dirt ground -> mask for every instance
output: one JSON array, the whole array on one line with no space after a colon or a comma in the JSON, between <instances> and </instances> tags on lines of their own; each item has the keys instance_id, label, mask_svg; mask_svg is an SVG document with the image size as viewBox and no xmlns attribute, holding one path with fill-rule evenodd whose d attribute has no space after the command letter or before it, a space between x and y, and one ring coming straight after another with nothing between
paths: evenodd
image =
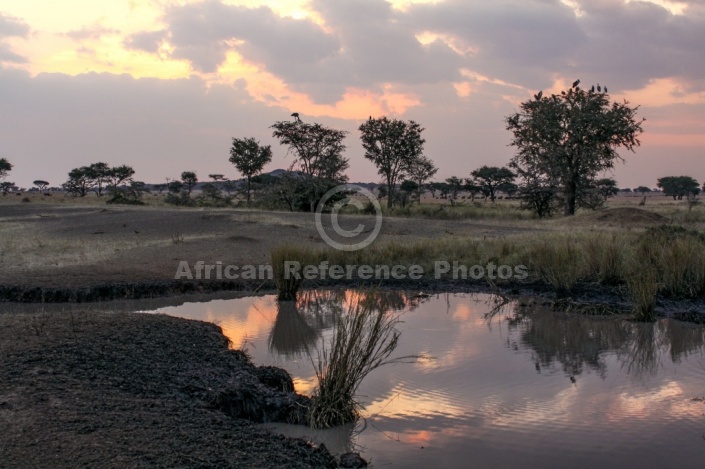
<instances>
[{"instance_id":1,"label":"dirt ground","mask_svg":"<svg viewBox=\"0 0 705 469\"><path fill-rule=\"evenodd\" d=\"M47 314L0 314L0 468L115 467L201 467L280 468L332 467L331 456L323 449L317 449L300 440L285 439L256 428L250 421L230 416L214 407L212 398L219 390L236 388L251 379L252 364L242 362L240 353L228 349L227 341L216 325L159 315L119 313L53 313Z\"/></svg>"},{"instance_id":2,"label":"dirt ground","mask_svg":"<svg viewBox=\"0 0 705 469\"><path fill-rule=\"evenodd\" d=\"M30 203L0 203L0 285L18 285L48 288L77 288L98 283L121 282L152 282L173 280L180 261L230 264L241 265L269 263L270 249L283 243L326 246L315 228L314 214L226 209L183 209L152 207L122 207L99 205L70 205ZM405 242L428 238L468 235L483 237L497 237L544 230L542 223L496 222L469 220L427 220L407 218L385 218L377 242ZM374 218L370 216L349 216L340 218L342 227L353 228L360 224L374 226Z\"/></svg>"}]
</instances>

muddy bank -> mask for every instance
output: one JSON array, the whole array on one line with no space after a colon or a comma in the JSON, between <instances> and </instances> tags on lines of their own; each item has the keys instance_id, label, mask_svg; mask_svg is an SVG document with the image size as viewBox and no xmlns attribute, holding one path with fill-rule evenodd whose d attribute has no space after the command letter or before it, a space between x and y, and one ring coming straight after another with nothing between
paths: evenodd
<instances>
[{"instance_id":1,"label":"muddy bank","mask_svg":"<svg viewBox=\"0 0 705 469\"><path fill-rule=\"evenodd\" d=\"M458 280L423 278L418 280L391 280L374 283L353 279L345 280L305 281L303 288L368 288L410 290L428 293L496 293L513 299L530 296L552 303L559 310L583 313L629 314L631 307L623 286L598 285L591 283L578 283L567 297L559 298L552 287L536 281L519 281L490 284L485 280ZM194 281L174 280L157 282L107 283L72 288L67 286L62 288L17 285L7 286L0 285L0 312L2 302L23 303L83 303L125 300L136 300L173 298L178 304L188 301L207 301L216 295L245 296L276 293L274 281ZM686 300L660 297L655 308L658 315L698 323L705 323L705 299Z\"/></svg>"},{"instance_id":2,"label":"muddy bank","mask_svg":"<svg viewBox=\"0 0 705 469\"><path fill-rule=\"evenodd\" d=\"M278 468L335 467L335 462L325 448L315 448L302 441L282 438L256 428L252 422L278 421L304 423L308 399L292 392L293 385L286 371L275 368L254 366L242 351L229 350L227 340L216 325L158 315L84 312L12 314L0 315L0 461L0 467L245 467Z\"/></svg>"}]
</instances>

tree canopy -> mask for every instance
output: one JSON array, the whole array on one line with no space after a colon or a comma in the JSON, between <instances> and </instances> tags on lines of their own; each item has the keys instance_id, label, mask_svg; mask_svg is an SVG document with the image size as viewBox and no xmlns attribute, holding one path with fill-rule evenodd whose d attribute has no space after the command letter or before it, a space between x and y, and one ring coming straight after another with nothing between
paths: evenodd
<instances>
[{"instance_id":1,"label":"tree canopy","mask_svg":"<svg viewBox=\"0 0 705 469\"><path fill-rule=\"evenodd\" d=\"M698 195L700 192L700 186L697 180L689 176L670 176L657 179L657 187L661 188L666 196L672 196L674 200L680 200L691 195Z\"/></svg>"},{"instance_id":2,"label":"tree canopy","mask_svg":"<svg viewBox=\"0 0 705 469\"><path fill-rule=\"evenodd\" d=\"M250 205L251 189L251 178L261 173L265 165L271 161L272 157L271 146L260 146L259 142L253 138L244 138L246 139L233 138L231 147L229 160L247 180L246 194L247 204Z\"/></svg>"},{"instance_id":3,"label":"tree canopy","mask_svg":"<svg viewBox=\"0 0 705 469\"><path fill-rule=\"evenodd\" d=\"M0 181L1 181L8 176L6 175L12 170L13 166L6 158L0 158Z\"/></svg>"},{"instance_id":4,"label":"tree canopy","mask_svg":"<svg viewBox=\"0 0 705 469\"><path fill-rule=\"evenodd\" d=\"M557 185L563 198L564 215L574 215L577 204L578 194L587 187L604 171L613 168L615 161L621 160L616 149L623 147L630 151L640 145L639 136L642 132L642 120L636 118L638 107L630 107L628 102L611 102L607 92L596 92L580 88L577 81L572 88L557 95L545 96L536 95L534 99L521 103L520 111L506 118L507 128L514 135L510 144L518 149L510 165L526 181L534 185L536 181L543 179L551 185Z\"/></svg>"},{"instance_id":5,"label":"tree canopy","mask_svg":"<svg viewBox=\"0 0 705 469\"><path fill-rule=\"evenodd\" d=\"M343 142L348 132L327 127L317 123L311 124L303 122L298 118L294 121L280 121L271 126L274 130L273 135L283 145L287 145L295 158L289 170L296 172L280 179L284 185L281 193L291 208L302 209L301 201L305 201L309 211L314 211L321 197L330 189L347 181L345 173L349 166L348 159L342 155L346 147Z\"/></svg>"},{"instance_id":6,"label":"tree canopy","mask_svg":"<svg viewBox=\"0 0 705 469\"><path fill-rule=\"evenodd\" d=\"M471 172L472 180L479 188L482 193L492 201L495 201L497 191L503 188L509 188L510 183L512 186L516 175L509 168L503 167L495 167L483 166Z\"/></svg>"},{"instance_id":7,"label":"tree canopy","mask_svg":"<svg viewBox=\"0 0 705 469\"><path fill-rule=\"evenodd\" d=\"M417 123L412 120L406 121L395 119L390 119L385 116L380 118L370 118L359 127L363 147L365 151L365 158L373 162L378 170L378 174L385 178L389 193L386 204L391 208L394 203L394 194L397 182L408 173L414 162L422 157L425 140L420 136L424 129Z\"/></svg>"}]
</instances>

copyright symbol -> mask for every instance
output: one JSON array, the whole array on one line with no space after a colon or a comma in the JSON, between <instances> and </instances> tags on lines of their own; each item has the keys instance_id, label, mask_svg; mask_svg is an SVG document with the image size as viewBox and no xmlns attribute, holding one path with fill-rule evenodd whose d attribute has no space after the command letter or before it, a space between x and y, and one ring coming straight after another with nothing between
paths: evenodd
<instances>
[{"instance_id":1,"label":"copyright symbol","mask_svg":"<svg viewBox=\"0 0 705 469\"><path fill-rule=\"evenodd\" d=\"M333 248L344 251L357 251L371 244L379 234L382 224L382 211L377 197L370 191L361 186L351 185L338 185L325 193L319 202L315 215L315 222L317 230L324 241ZM375 226L367 231L364 224L359 224L353 229L346 229L340 226L338 216L341 209L347 205L351 205L362 211L366 205L360 200L360 196L367 199L367 204L371 204L375 217ZM344 193L345 198L334 203L331 208L331 227L325 227L323 223L322 214L323 209L331 198L340 193ZM336 241L330 235L330 230L342 238L349 239L350 243ZM358 197L350 195L353 191ZM363 234L368 235L360 239Z\"/></svg>"}]
</instances>

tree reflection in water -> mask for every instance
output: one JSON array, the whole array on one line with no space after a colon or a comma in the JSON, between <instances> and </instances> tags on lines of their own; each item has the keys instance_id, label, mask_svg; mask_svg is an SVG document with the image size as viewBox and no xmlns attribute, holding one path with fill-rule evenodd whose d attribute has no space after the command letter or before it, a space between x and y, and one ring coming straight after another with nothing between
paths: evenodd
<instances>
[{"instance_id":1,"label":"tree reflection in water","mask_svg":"<svg viewBox=\"0 0 705 469\"><path fill-rule=\"evenodd\" d=\"M665 356L675 363L692 353L702 351L705 344L705 327L668 319L661 319L653 323L634 322L614 317L601 317L561 313L538 303L518 302L510 313L501 314L511 334L507 339L507 346L514 349L527 348L532 351L532 359L538 372L555 371L558 364L564 373L573 378L585 372L595 372L604 379L607 369L605 357L614 352L629 374L639 375L656 373ZM487 316L489 320L496 316L496 312Z\"/></svg>"},{"instance_id":2,"label":"tree reflection in water","mask_svg":"<svg viewBox=\"0 0 705 469\"><path fill-rule=\"evenodd\" d=\"M373 309L387 311L412 310L428 298L428 296L401 291L304 290L300 292L297 301L278 301L276 319L269 336L269 350L293 359L307 354L311 349L316 347L323 331L333 328L336 319L346 311L351 303L358 302L371 304Z\"/></svg>"}]
</instances>

